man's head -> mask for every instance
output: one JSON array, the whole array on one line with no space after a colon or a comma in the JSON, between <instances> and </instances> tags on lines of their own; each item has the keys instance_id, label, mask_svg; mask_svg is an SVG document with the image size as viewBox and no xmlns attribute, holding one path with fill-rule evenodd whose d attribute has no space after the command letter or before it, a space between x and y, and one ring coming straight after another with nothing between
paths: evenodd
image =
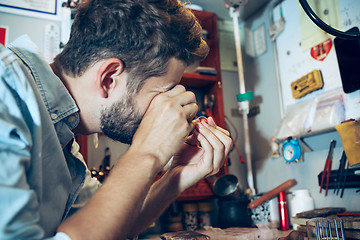
<instances>
[{"instance_id":1,"label":"man's head","mask_svg":"<svg viewBox=\"0 0 360 240\"><path fill-rule=\"evenodd\" d=\"M81 4L73 23L69 40L62 52L55 58L54 62L60 73L73 80L67 82L74 97L79 107L82 121L82 130L78 132L92 133L100 130L113 139L127 143L131 143L132 138L152 97L167 86L177 84L185 66L189 65L199 58L205 58L209 50L207 45L202 38L202 29L192 12L188 9L178 0L89 0L85 3ZM91 96L83 96L85 91ZM94 96L102 95L99 99ZM173 69L169 74L169 69ZM100 115L97 114L100 109ZM97 93L94 89L98 89Z\"/></svg>"},{"instance_id":2,"label":"man's head","mask_svg":"<svg viewBox=\"0 0 360 240\"><path fill-rule=\"evenodd\" d=\"M127 85L129 91L134 93L140 90L145 80L151 77L165 75L169 59L173 57L189 65L197 58L204 58L208 52L208 48L202 37L202 28L192 13L177 0L89 0L79 8L72 27L70 39L61 54L56 57L55 62L65 74L75 77L80 76L90 67L101 60L112 58L118 58L123 62L124 70L130 75Z\"/></svg>"}]
</instances>

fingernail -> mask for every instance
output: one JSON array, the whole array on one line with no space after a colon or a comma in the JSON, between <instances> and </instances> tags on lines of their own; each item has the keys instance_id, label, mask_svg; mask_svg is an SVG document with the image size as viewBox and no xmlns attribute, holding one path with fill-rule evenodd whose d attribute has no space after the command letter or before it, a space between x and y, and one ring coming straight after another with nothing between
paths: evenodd
<instances>
[{"instance_id":1,"label":"fingernail","mask_svg":"<svg viewBox=\"0 0 360 240\"><path fill-rule=\"evenodd\" d=\"M207 125L208 123L207 119L206 118L202 118L204 119L200 119L202 120L200 121L203 125Z\"/></svg>"},{"instance_id":2,"label":"fingernail","mask_svg":"<svg viewBox=\"0 0 360 240\"><path fill-rule=\"evenodd\" d=\"M202 124L205 126L209 126L208 122L206 121L208 120L202 120L201 123Z\"/></svg>"},{"instance_id":3,"label":"fingernail","mask_svg":"<svg viewBox=\"0 0 360 240\"><path fill-rule=\"evenodd\" d=\"M199 118L199 119L201 123L206 122L207 124L207 118L202 116L200 117Z\"/></svg>"}]
</instances>

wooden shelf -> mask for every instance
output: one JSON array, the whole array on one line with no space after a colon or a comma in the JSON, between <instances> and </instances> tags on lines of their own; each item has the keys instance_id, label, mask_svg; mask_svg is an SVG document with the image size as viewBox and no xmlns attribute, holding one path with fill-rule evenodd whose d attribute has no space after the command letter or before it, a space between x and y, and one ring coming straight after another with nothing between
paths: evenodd
<instances>
[{"instance_id":1,"label":"wooden shelf","mask_svg":"<svg viewBox=\"0 0 360 240\"><path fill-rule=\"evenodd\" d=\"M211 85L220 81L220 77L217 75L208 75L196 73L191 73L185 72L183 75L181 82L181 84L182 84L188 87L205 87Z\"/></svg>"},{"instance_id":2,"label":"wooden shelf","mask_svg":"<svg viewBox=\"0 0 360 240\"><path fill-rule=\"evenodd\" d=\"M219 56L218 36L217 27L217 17L214 13L202 11L193 10L193 12L202 26L203 29L207 30L208 34L208 38L206 41L210 48L209 55L199 64L203 67L210 67L215 69L217 74L213 75L185 72L182 77L181 84L188 88L196 89L197 92L200 92L199 96L212 95L214 96L214 103L211 111L215 121L220 127L225 128L225 118L223 100L220 63ZM204 179L190 188L183 192L177 200L180 201L193 201L197 200L210 199L216 197L212 191L212 184L208 179ZM225 164L216 176L220 176L228 173L228 169L225 162ZM199 105L205 106L205 105L200 103ZM200 99L201 102L204 99ZM203 111L204 109L199 109Z\"/></svg>"}]
</instances>

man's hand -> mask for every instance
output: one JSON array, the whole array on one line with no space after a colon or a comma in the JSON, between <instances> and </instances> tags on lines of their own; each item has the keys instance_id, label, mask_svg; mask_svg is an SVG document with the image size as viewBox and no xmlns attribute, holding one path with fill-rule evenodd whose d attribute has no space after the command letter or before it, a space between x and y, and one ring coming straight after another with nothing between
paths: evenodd
<instances>
[{"instance_id":1,"label":"man's hand","mask_svg":"<svg viewBox=\"0 0 360 240\"><path fill-rule=\"evenodd\" d=\"M194 123L191 121L194 117L198 109L194 93L185 90L184 86L178 85L166 92L157 95L152 101L144 116L140 125L134 136L131 148L139 152L156 156L159 161L160 168L164 166L175 153L179 151L189 134L195 127Z\"/></svg>"},{"instance_id":2,"label":"man's hand","mask_svg":"<svg viewBox=\"0 0 360 240\"><path fill-rule=\"evenodd\" d=\"M143 231L145 227L159 217L159 216L179 195L182 192L203 178L217 173L223 165L224 160L231 148L232 142L227 131L217 126L211 117L202 122L198 119L190 122L189 126L196 126L193 130L193 134L189 137L185 136L183 139L173 160L170 168L162 178L154 183L146 197L141 212L136 220L137 224L132 228L131 235L135 235ZM192 117L190 113L188 118ZM170 148L173 150L177 148Z\"/></svg>"},{"instance_id":3,"label":"man's hand","mask_svg":"<svg viewBox=\"0 0 360 240\"><path fill-rule=\"evenodd\" d=\"M182 191L191 186L203 178L216 174L224 164L224 161L232 146L232 140L228 131L216 125L213 119L211 117L207 119L197 119L193 121L195 128L192 135L188 138L179 152L175 154L173 162L170 168L170 171L174 171L175 175L179 177L179 190Z\"/></svg>"}]
</instances>

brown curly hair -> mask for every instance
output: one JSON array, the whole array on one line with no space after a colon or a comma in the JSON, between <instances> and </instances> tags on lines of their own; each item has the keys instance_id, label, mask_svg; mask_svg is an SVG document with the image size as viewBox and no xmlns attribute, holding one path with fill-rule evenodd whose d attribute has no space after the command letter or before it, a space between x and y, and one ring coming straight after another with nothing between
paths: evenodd
<instances>
[{"instance_id":1,"label":"brown curly hair","mask_svg":"<svg viewBox=\"0 0 360 240\"><path fill-rule=\"evenodd\" d=\"M178 0L90 0L85 3L82 3L77 11L71 30L70 38L63 50L54 60L67 75L80 76L91 66L101 60L114 57L119 59L124 63L125 69L130 75L130 80L128 84L129 91L138 92L146 79L150 77L160 76L166 73L169 59L174 57L189 65L197 58L205 58L208 53L209 49L206 43L202 38L202 29L193 13Z\"/></svg>"}]
</instances>

